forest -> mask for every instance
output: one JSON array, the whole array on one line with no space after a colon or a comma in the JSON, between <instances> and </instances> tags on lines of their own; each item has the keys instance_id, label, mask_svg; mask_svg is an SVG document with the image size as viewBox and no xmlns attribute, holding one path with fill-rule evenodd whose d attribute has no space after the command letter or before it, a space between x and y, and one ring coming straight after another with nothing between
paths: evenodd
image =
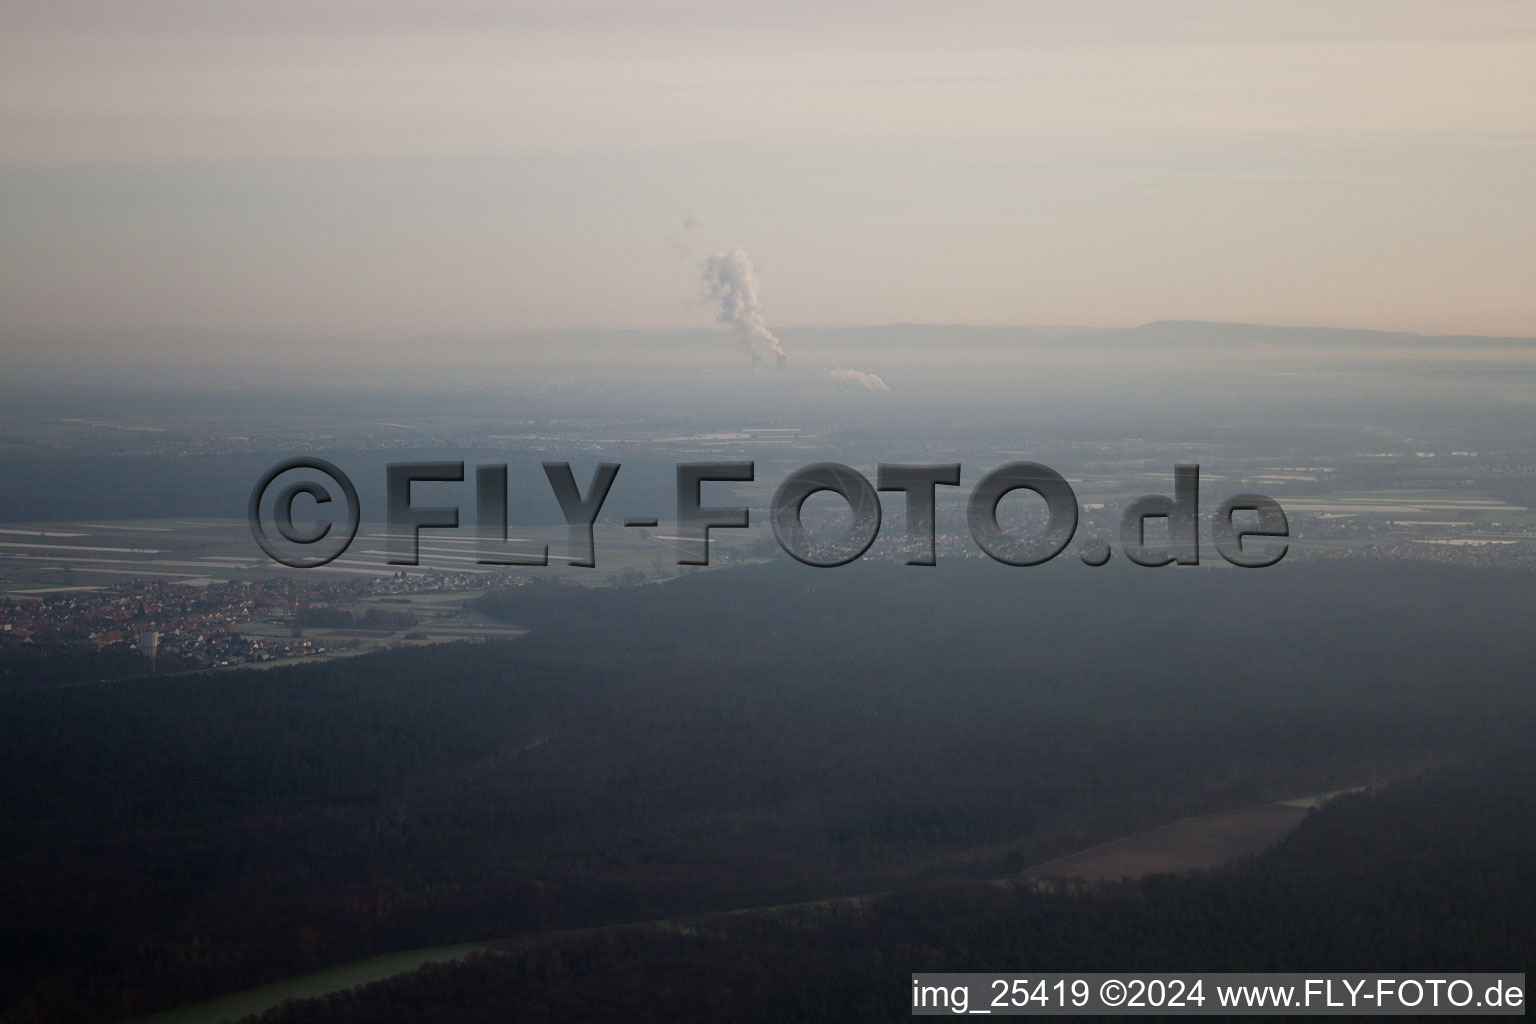
<instances>
[{"instance_id":1,"label":"forest","mask_svg":"<svg viewBox=\"0 0 1536 1024\"><path fill-rule=\"evenodd\" d=\"M977 886L1017 868L1186 816L1367 783L1426 778L1431 805L1477 819L1480 839L1446 851L1454 836L1414 834L1491 886L1530 878L1529 845L1485 833L1521 823L1497 807L1530 807L1530 772L1455 774L1528 744L1532 717L1526 575L1403 563L1300 563L1267 570L1052 566L1021 570L972 559L924 571L876 563L820 572L780 559L768 565L692 573L670 583L599 589L545 582L485 596L481 610L530 629L522 639L406 649L293 667L15 689L0 694L0 1018L21 1022L127 1019L379 953L464 941L525 940L516 957L427 971L408 982L482 992L489 1008L508 984L558 1010L581 970L606 971L603 948L554 950L530 938L542 933L892 890L904 894L844 933L763 925L758 947L767 966L815 958L818 941L848 949L847 971L784 997L777 1019L860 1019L852 1006L898 973L955 963L1014 966L1028 949L1055 949L1049 964L1132 966L1175 954L1274 913L1275 941L1253 946L1254 961L1360 968L1386 961L1444 969L1443 948L1412 945L1428 926L1406 919L1389 948L1366 947L1335 896L1346 889L1409 907L1423 885L1459 900L1449 867L1419 877L1412 846L1391 828L1412 824L1415 788L1339 803L1338 815L1383 813L1381 841L1346 823L1347 842L1307 824L1272 859L1200 880L1164 880L1070 900ZM680 966L664 940L647 932L634 940L684 973L677 998L733 978L712 946ZM1473 967L1486 949L1529 940L1529 914L1500 923L1472 916L1456 941ZM1308 877L1320 887L1307 910L1280 910ZM1452 785L1498 795L1494 803L1443 796Z\"/></svg>"},{"instance_id":2,"label":"forest","mask_svg":"<svg viewBox=\"0 0 1536 1024\"><path fill-rule=\"evenodd\" d=\"M1529 845L1536 828L1536 766L1528 757L1484 762L1336 800L1315 813L1275 849L1214 871L1055 892L974 882L915 885L890 894L859 913L760 914L689 921L686 927L618 927L533 945L518 944L335 995L290 1003L260 1017L262 1024L430 1022L568 1021L621 1019L638 1022L871 1022L909 1017L909 975L915 971L1037 972L1174 971L1522 971L1536 952L1536 862Z\"/></svg>"}]
</instances>

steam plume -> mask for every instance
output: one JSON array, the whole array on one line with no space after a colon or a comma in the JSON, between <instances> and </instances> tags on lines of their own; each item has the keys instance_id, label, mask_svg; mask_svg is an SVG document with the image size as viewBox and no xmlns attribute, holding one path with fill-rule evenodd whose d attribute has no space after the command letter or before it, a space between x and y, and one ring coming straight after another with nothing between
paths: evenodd
<instances>
[{"instance_id":1,"label":"steam plume","mask_svg":"<svg viewBox=\"0 0 1536 1024\"><path fill-rule=\"evenodd\" d=\"M758 282L752 261L742 249L738 248L728 253L718 252L708 258L702 268L702 279L704 290L709 299L720 303L717 321L730 328L741 347L752 356L755 364L768 356L781 357L786 354L778 340L767 327L761 311Z\"/></svg>"},{"instance_id":2,"label":"steam plume","mask_svg":"<svg viewBox=\"0 0 1536 1024\"><path fill-rule=\"evenodd\" d=\"M891 390L881 377L877 375L857 370L840 368L828 371L830 376L842 382L852 384L874 391L882 391L887 392Z\"/></svg>"}]
</instances>

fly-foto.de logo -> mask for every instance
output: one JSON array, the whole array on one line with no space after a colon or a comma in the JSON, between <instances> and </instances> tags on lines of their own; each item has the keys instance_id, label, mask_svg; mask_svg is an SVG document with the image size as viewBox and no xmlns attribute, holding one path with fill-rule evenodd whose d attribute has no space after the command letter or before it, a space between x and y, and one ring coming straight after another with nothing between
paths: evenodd
<instances>
[{"instance_id":1,"label":"fly-foto.de logo","mask_svg":"<svg viewBox=\"0 0 1536 1024\"><path fill-rule=\"evenodd\" d=\"M879 464L875 481L845 464L822 462L795 470L777 486L768 513L773 535L782 549L803 564L827 569L861 558L879 536L882 514L880 491L904 495L907 565L935 566L937 488L961 485L961 464ZM341 556L355 538L362 515L357 491L350 478L332 462L302 456L279 463L262 475L249 496L248 519L256 543L274 560L296 569L322 566ZM983 475L969 494L965 519L971 539L990 557L1009 566L1032 566L1047 563L1069 547L1079 527L1079 502L1068 481L1049 467L1033 462L1011 462ZM1141 566L1199 565L1201 537L1199 465L1177 464L1172 495L1149 494L1130 501L1119 518L1119 545L1126 558ZM747 529L751 512L746 506L705 504L709 487L756 481L754 461L679 463L676 468L675 537L679 566L709 565L710 530ZM420 531L461 529L461 508L454 505L420 505L413 503L412 484L465 482L464 461L389 463L385 468L388 565L419 565ZM1259 569L1279 562L1288 551L1289 523L1279 503L1263 494L1243 493L1226 498L1207 519L1209 537L1221 557L1234 566ZM548 566L549 546L514 551L508 538L508 465L481 464L474 466L475 562L491 566ZM620 471L619 463L600 463L583 491L567 462L543 462L543 471L570 531L571 566L596 567L594 527ZM808 528L802 516L807 499L824 491L840 496L851 513L851 524L839 534ZM1045 522L1029 529L1001 524L998 512L1003 497L1022 489L1045 500ZM1105 565L1113 555L1109 542L1095 537L1078 556L1089 566ZM658 527L659 516L625 517L624 527ZM302 526L295 522L295 507L300 502L317 517ZM1148 537L1148 523L1166 520L1166 540ZM327 521L322 514L336 504L337 491L345 508L343 516Z\"/></svg>"}]
</instances>

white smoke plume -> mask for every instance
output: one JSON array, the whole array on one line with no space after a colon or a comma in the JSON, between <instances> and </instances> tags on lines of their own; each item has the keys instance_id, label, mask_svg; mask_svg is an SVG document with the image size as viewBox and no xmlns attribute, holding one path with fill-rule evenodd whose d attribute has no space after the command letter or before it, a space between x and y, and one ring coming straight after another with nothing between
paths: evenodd
<instances>
[{"instance_id":1,"label":"white smoke plume","mask_svg":"<svg viewBox=\"0 0 1536 1024\"><path fill-rule=\"evenodd\" d=\"M828 371L830 376L842 382L859 386L869 390L889 392L891 390L881 377L877 375L857 370L840 368Z\"/></svg>"},{"instance_id":2,"label":"white smoke plume","mask_svg":"<svg viewBox=\"0 0 1536 1024\"><path fill-rule=\"evenodd\" d=\"M718 252L708 258L702 267L702 281L705 294L709 299L720 303L717 321L729 327L742 348L757 360L785 355L782 345L767 327L761 311L758 282L752 261L742 249L738 248L728 253Z\"/></svg>"}]
</instances>

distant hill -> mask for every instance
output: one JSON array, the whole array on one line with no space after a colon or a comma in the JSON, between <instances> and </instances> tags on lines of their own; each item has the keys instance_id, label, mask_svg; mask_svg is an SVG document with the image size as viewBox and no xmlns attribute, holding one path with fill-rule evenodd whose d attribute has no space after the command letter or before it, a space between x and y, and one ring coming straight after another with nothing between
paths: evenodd
<instances>
[{"instance_id":1,"label":"distant hill","mask_svg":"<svg viewBox=\"0 0 1536 1024\"><path fill-rule=\"evenodd\" d=\"M182 331L154 338L142 332L61 336L30 340L10 366L17 381L68 372L73 383L125 384L214 383L237 377L242 385L285 383L297 377L313 384L315 376L343 374L347 383L404 383L402 371L413 370L409 382L425 386L443 383L438 376L477 367L548 369L562 367L623 371L742 366L747 358L722 328L524 331L394 338L280 338ZM1044 352L1130 353L1151 349L1232 350L1378 355L1417 355L1428 352L1536 353L1536 338L1422 334L1337 328L1187 321L1161 321L1128 328L897 323L871 326L770 325L788 352L790 367L825 368L855 361L880 366L900 363L931 364L966 354L978 360ZM147 347L157 354L155 361L138 355Z\"/></svg>"}]
</instances>

